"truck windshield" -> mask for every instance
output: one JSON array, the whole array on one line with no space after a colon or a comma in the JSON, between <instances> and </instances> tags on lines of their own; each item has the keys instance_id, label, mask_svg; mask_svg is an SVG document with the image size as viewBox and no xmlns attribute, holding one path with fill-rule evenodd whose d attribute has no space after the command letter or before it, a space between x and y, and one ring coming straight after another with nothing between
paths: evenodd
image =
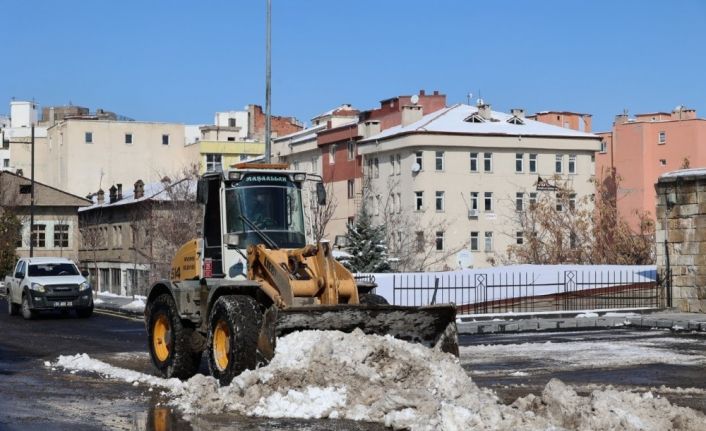
<instances>
[{"instance_id":1,"label":"truck windshield","mask_svg":"<svg viewBox=\"0 0 706 431\"><path fill-rule=\"evenodd\" d=\"M301 196L301 190L292 183L288 182L283 185L246 185L242 182L232 188L226 189L227 225L228 233L237 233L244 234L243 249L252 244L257 244L266 242L255 230L242 220L241 216L245 217L261 231L274 241L280 248L300 248L306 244Z\"/></svg>"},{"instance_id":2,"label":"truck windshield","mask_svg":"<svg viewBox=\"0 0 706 431\"><path fill-rule=\"evenodd\" d=\"M29 276L32 277L57 276L75 276L80 274L77 269L73 264L67 263L46 263L42 264L29 264Z\"/></svg>"}]
</instances>

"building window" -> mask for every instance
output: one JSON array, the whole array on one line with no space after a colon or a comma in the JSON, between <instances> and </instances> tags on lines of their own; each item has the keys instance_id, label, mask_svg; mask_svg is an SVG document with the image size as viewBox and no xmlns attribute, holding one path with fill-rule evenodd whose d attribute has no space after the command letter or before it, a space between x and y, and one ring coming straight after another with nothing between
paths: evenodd
<instances>
[{"instance_id":1,"label":"building window","mask_svg":"<svg viewBox=\"0 0 706 431\"><path fill-rule=\"evenodd\" d=\"M484 246L484 250L485 252L489 252L493 251L493 232L485 232L484 237L485 241Z\"/></svg>"},{"instance_id":2,"label":"building window","mask_svg":"<svg viewBox=\"0 0 706 431\"><path fill-rule=\"evenodd\" d=\"M436 171L443 171L444 169L444 152L442 151L436 151L435 156L435 165Z\"/></svg>"},{"instance_id":3,"label":"building window","mask_svg":"<svg viewBox=\"0 0 706 431\"><path fill-rule=\"evenodd\" d=\"M569 155L568 168L568 173L571 174L575 174L576 172L576 155Z\"/></svg>"},{"instance_id":4,"label":"building window","mask_svg":"<svg viewBox=\"0 0 706 431\"><path fill-rule=\"evenodd\" d=\"M46 247L46 239L45 235L46 229L46 224L33 224L31 232L31 242L34 247Z\"/></svg>"},{"instance_id":5,"label":"building window","mask_svg":"<svg viewBox=\"0 0 706 431\"><path fill-rule=\"evenodd\" d=\"M519 173L523 172L523 153L516 153L515 166L515 170L518 174Z\"/></svg>"},{"instance_id":6,"label":"building window","mask_svg":"<svg viewBox=\"0 0 706 431\"><path fill-rule=\"evenodd\" d=\"M607 151L607 142L604 140L602 140L600 146L600 153L606 153Z\"/></svg>"},{"instance_id":7,"label":"building window","mask_svg":"<svg viewBox=\"0 0 706 431\"><path fill-rule=\"evenodd\" d=\"M520 212L524 210L524 193L519 192L517 193L516 194L516 198L515 202L516 206L516 211Z\"/></svg>"},{"instance_id":8,"label":"building window","mask_svg":"<svg viewBox=\"0 0 706 431\"><path fill-rule=\"evenodd\" d=\"M119 268L113 268L110 270L111 278L111 290L112 290L118 293L121 286L121 272Z\"/></svg>"},{"instance_id":9,"label":"building window","mask_svg":"<svg viewBox=\"0 0 706 431\"><path fill-rule=\"evenodd\" d=\"M125 136L125 144L133 144L133 135L130 133L126 133Z\"/></svg>"},{"instance_id":10,"label":"building window","mask_svg":"<svg viewBox=\"0 0 706 431\"><path fill-rule=\"evenodd\" d=\"M667 163L666 159L660 159L660 161L659 161L661 166L666 166L667 164Z\"/></svg>"},{"instance_id":11,"label":"building window","mask_svg":"<svg viewBox=\"0 0 706 431\"><path fill-rule=\"evenodd\" d=\"M530 154L529 157L529 172L532 173L536 173L537 171L537 154Z\"/></svg>"},{"instance_id":12,"label":"building window","mask_svg":"<svg viewBox=\"0 0 706 431\"><path fill-rule=\"evenodd\" d=\"M354 195L354 180L350 179L348 180L347 181L347 195L348 199L353 199Z\"/></svg>"},{"instance_id":13,"label":"building window","mask_svg":"<svg viewBox=\"0 0 706 431\"><path fill-rule=\"evenodd\" d=\"M374 215L379 215L379 211L381 203L381 197L379 194L375 196L373 206L374 204Z\"/></svg>"},{"instance_id":14,"label":"building window","mask_svg":"<svg viewBox=\"0 0 706 431\"><path fill-rule=\"evenodd\" d=\"M577 236L575 232L570 232L569 242L569 246L571 249L575 249L577 246Z\"/></svg>"},{"instance_id":15,"label":"building window","mask_svg":"<svg viewBox=\"0 0 706 431\"><path fill-rule=\"evenodd\" d=\"M229 118L228 121L228 127L236 127L236 119L234 118Z\"/></svg>"},{"instance_id":16,"label":"building window","mask_svg":"<svg viewBox=\"0 0 706 431\"><path fill-rule=\"evenodd\" d=\"M444 210L444 191L436 191L435 198L435 207L437 212L445 211Z\"/></svg>"},{"instance_id":17,"label":"building window","mask_svg":"<svg viewBox=\"0 0 706 431\"><path fill-rule=\"evenodd\" d=\"M9 164L10 160L8 159L3 159L3 167L5 168L9 167Z\"/></svg>"},{"instance_id":18,"label":"building window","mask_svg":"<svg viewBox=\"0 0 706 431\"><path fill-rule=\"evenodd\" d=\"M415 194L415 210L418 211L423 211L423 191L416 191Z\"/></svg>"},{"instance_id":19,"label":"building window","mask_svg":"<svg viewBox=\"0 0 706 431\"><path fill-rule=\"evenodd\" d=\"M353 141L349 141L347 145L347 148L348 160L353 160L355 157L355 144Z\"/></svg>"},{"instance_id":20,"label":"building window","mask_svg":"<svg viewBox=\"0 0 706 431\"><path fill-rule=\"evenodd\" d=\"M536 206L537 202L537 194L536 192L533 192L529 193L529 199L528 201L530 208L534 208Z\"/></svg>"},{"instance_id":21,"label":"building window","mask_svg":"<svg viewBox=\"0 0 706 431\"><path fill-rule=\"evenodd\" d=\"M54 247L63 248L67 248L69 245L69 225L63 224L54 224Z\"/></svg>"},{"instance_id":22,"label":"building window","mask_svg":"<svg viewBox=\"0 0 706 431\"><path fill-rule=\"evenodd\" d=\"M666 133L665 131L660 131L659 133L658 142L660 145L666 143Z\"/></svg>"},{"instance_id":23,"label":"building window","mask_svg":"<svg viewBox=\"0 0 706 431\"><path fill-rule=\"evenodd\" d=\"M561 212L564 211L564 202L565 196L561 193L557 193L556 196L556 207L555 207L557 212Z\"/></svg>"},{"instance_id":24,"label":"building window","mask_svg":"<svg viewBox=\"0 0 706 431\"><path fill-rule=\"evenodd\" d=\"M470 235L470 250L473 251L479 251L479 232L471 232Z\"/></svg>"},{"instance_id":25,"label":"building window","mask_svg":"<svg viewBox=\"0 0 706 431\"><path fill-rule=\"evenodd\" d=\"M523 245L524 241L524 235L522 231L517 231L516 234L516 244L519 245Z\"/></svg>"},{"instance_id":26,"label":"building window","mask_svg":"<svg viewBox=\"0 0 706 431\"><path fill-rule=\"evenodd\" d=\"M235 137L227 137L227 141L230 142L235 142L236 138L235 140Z\"/></svg>"},{"instance_id":27,"label":"building window","mask_svg":"<svg viewBox=\"0 0 706 431\"><path fill-rule=\"evenodd\" d=\"M389 157L390 167L390 174L388 175L393 176L395 173L395 160L394 155L390 155Z\"/></svg>"},{"instance_id":28,"label":"building window","mask_svg":"<svg viewBox=\"0 0 706 431\"><path fill-rule=\"evenodd\" d=\"M396 170L395 174L398 175L402 174L401 173L401 156L402 155L398 154L395 156L396 162Z\"/></svg>"},{"instance_id":29,"label":"building window","mask_svg":"<svg viewBox=\"0 0 706 431\"><path fill-rule=\"evenodd\" d=\"M471 192L471 200L470 207L471 205L471 210L478 210L478 198L479 193L477 192Z\"/></svg>"},{"instance_id":30,"label":"building window","mask_svg":"<svg viewBox=\"0 0 706 431\"><path fill-rule=\"evenodd\" d=\"M563 163L563 156L558 154L555 157L555 172L558 173L562 173Z\"/></svg>"},{"instance_id":31,"label":"building window","mask_svg":"<svg viewBox=\"0 0 706 431\"><path fill-rule=\"evenodd\" d=\"M569 195L569 209L571 210L575 210L576 206L576 195L577 194L573 193Z\"/></svg>"},{"instance_id":32,"label":"building window","mask_svg":"<svg viewBox=\"0 0 706 431\"><path fill-rule=\"evenodd\" d=\"M388 207L389 214L394 214L397 203L396 201L397 197L396 194L392 193L390 195L390 201Z\"/></svg>"},{"instance_id":33,"label":"building window","mask_svg":"<svg viewBox=\"0 0 706 431\"><path fill-rule=\"evenodd\" d=\"M437 251L443 251L444 249L444 232L442 231L437 231L435 237L435 247Z\"/></svg>"},{"instance_id":34,"label":"building window","mask_svg":"<svg viewBox=\"0 0 706 431\"><path fill-rule=\"evenodd\" d=\"M335 158L336 146L334 145L330 145L329 148L329 157L328 155L329 160L329 164L335 164Z\"/></svg>"},{"instance_id":35,"label":"building window","mask_svg":"<svg viewBox=\"0 0 706 431\"><path fill-rule=\"evenodd\" d=\"M169 135L167 134L163 134L162 137L162 145L169 145Z\"/></svg>"},{"instance_id":36,"label":"building window","mask_svg":"<svg viewBox=\"0 0 706 431\"><path fill-rule=\"evenodd\" d=\"M492 153L484 153L484 171L487 172L492 172Z\"/></svg>"},{"instance_id":37,"label":"building window","mask_svg":"<svg viewBox=\"0 0 706 431\"><path fill-rule=\"evenodd\" d=\"M93 136L92 132L85 132L85 143L88 144L92 144L93 142Z\"/></svg>"},{"instance_id":38,"label":"building window","mask_svg":"<svg viewBox=\"0 0 706 431\"><path fill-rule=\"evenodd\" d=\"M379 178L379 162L378 158L374 158L373 161L373 177L375 178Z\"/></svg>"},{"instance_id":39,"label":"building window","mask_svg":"<svg viewBox=\"0 0 706 431\"><path fill-rule=\"evenodd\" d=\"M425 244L424 233L421 231L417 231L415 237L416 241L416 251L419 252L423 252L425 249Z\"/></svg>"},{"instance_id":40,"label":"building window","mask_svg":"<svg viewBox=\"0 0 706 431\"><path fill-rule=\"evenodd\" d=\"M206 170L211 172L220 171L222 170L222 154L206 154ZM295 170L297 169L295 166Z\"/></svg>"},{"instance_id":41,"label":"building window","mask_svg":"<svg viewBox=\"0 0 706 431\"><path fill-rule=\"evenodd\" d=\"M478 153L470 153L470 171L473 172L478 172Z\"/></svg>"},{"instance_id":42,"label":"building window","mask_svg":"<svg viewBox=\"0 0 706 431\"><path fill-rule=\"evenodd\" d=\"M484 208L485 212L492 212L493 210L493 205L492 192L485 192L484 195Z\"/></svg>"},{"instance_id":43,"label":"building window","mask_svg":"<svg viewBox=\"0 0 706 431\"><path fill-rule=\"evenodd\" d=\"M402 204L401 193L397 193L397 204L396 211L398 214L401 213L402 209Z\"/></svg>"},{"instance_id":44,"label":"building window","mask_svg":"<svg viewBox=\"0 0 706 431\"><path fill-rule=\"evenodd\" d=\"M417 151L415 154L415 163L417 164L418 168L419 171L423 170L423 151Z\"/></svg>"}]
</instances>

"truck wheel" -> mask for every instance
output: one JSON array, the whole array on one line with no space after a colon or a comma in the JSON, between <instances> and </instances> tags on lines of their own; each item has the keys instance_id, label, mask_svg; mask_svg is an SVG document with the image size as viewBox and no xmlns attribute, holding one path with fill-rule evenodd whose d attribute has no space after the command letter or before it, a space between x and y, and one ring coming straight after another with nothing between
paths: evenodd
<instances>
[{"instance_id":1,"label":"truck wheel","mask_svg":"<svg viewBox=\"0 0 706 431\"><path fill-rule=\"evenodd\" d=\"M22 302L21 307L22 315L24 319L29 320L33 319L36 317L37 313L36 311L31 309L29 303L28 295L26 293L22 298Z\"/></svg>"},{"instance_id":2,"label":"truck wheel","mask_svg":"<svg viewBox=\"0 0 706 431\"><path fill-rule=\"evenodd\" d=\"M186 326L179 316L174 299L168 294L161 294L148 304L148 347L152 362L163 377L170 378L174 377L186 380L196 374L200 366L201 352L196 352L191 349L190 342L194 329Z\"/></svg>"},{"instance_id":3,"label":"truck wheel","mask_svg":"<svg viewBox=\"0 0 706 431\"><path fill-rule=\"evenodd\" d=\"M376 294L368 293L369 294L364 294L360 296L359 300L360 304L371 305L390 305L386 298Z\"/></svg>"},{"instance_id":4,"label":"truck wheel","mask_svg":"<svg viewBox=\"0 0 706 431\"><path fill-rule=\"evenodd\" d=\"M222 386L228 385L234 377L247 369L255 369L258 365L258 338L262 324L263 316L258 302L249 296L237 295L227 295L219 298L214 305L209 317L208 342L208 362L211 375L218 379Z\"/></svg>"},{"instance_id":5,"label":"truck wheel","mask_svg":"<svg viewBox=\"0 0 706 431\"><path fill-rule=\"evenodd\" d=\"M17 304L13 303L9 294L8 294L6 298L8 305L8 312L10 316L14 316L18 315L20 310L20 306Z\"/></svg>"}]
</instances>

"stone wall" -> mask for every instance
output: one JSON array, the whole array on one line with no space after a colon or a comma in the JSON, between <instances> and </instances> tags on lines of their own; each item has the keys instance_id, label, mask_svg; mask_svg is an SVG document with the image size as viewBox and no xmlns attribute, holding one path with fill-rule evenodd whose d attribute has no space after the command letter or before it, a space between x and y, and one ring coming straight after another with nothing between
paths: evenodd
<instances>
[{"instance_id":1,"label":"stone wall","mask_svg":"<svg viewBox=\"0 0 706 431\"><path fill-rule=\"evenodd\" d=\"M660 272L666 271L667 258L665 247L665 237L668 243L669 260L672 273L672 305L686 312L706 312L706 169L692 169L672 172L660 177L655 187L657 193L656 224L657 267Z\"/></svg>"}]
</instances>

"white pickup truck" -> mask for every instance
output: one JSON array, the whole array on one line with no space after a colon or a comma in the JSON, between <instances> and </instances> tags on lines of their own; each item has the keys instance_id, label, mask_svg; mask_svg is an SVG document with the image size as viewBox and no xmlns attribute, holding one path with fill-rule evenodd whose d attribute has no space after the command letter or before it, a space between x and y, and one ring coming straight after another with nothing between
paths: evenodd
<instances>
[{"instance_id":1,"label":"white pickup truck","mask_svg":"<svg viewBox=\"0 0 706 431\"><path fill-rule=\"evenodd\" d=\"M5 285L7 292L8 311L10 315L16 315L22 312L24 319L33 319L39 311L55 310L69 311L73 309L80 318L90 317L93 311L93 300L91 287L84 276L78 269L74 262L66 258L46 257L20 258L12 275L5 278Z\"/></svg>"}]
</instances>

